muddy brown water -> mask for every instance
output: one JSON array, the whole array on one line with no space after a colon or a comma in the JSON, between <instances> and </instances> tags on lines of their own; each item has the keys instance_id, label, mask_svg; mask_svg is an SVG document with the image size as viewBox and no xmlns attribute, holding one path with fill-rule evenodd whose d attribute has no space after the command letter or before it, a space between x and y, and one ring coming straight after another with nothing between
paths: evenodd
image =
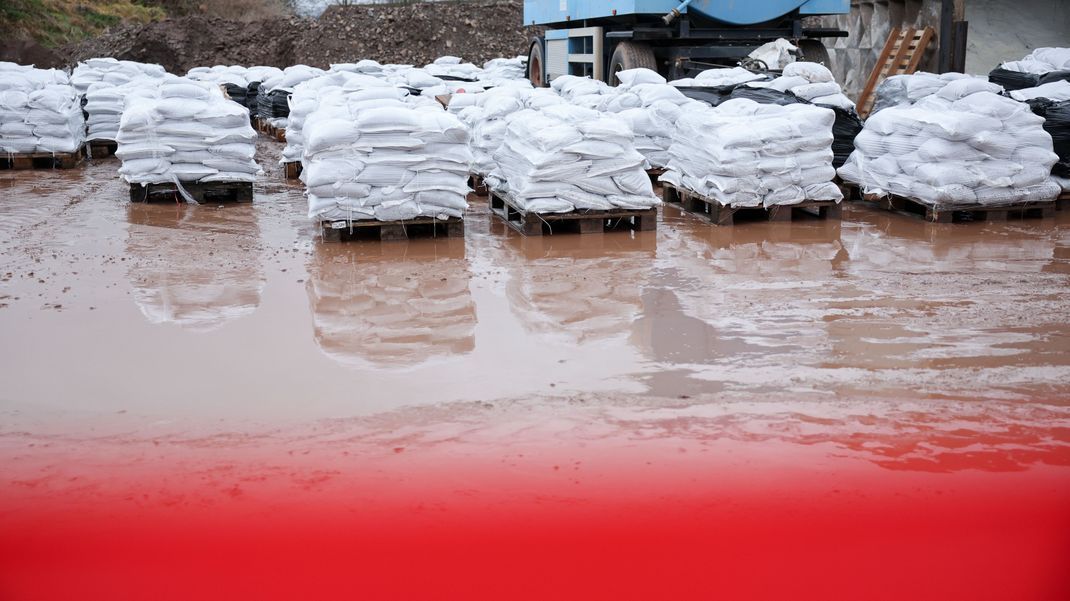
<instances>
[{"instance_id":1,"label":"muddy brown water","mask_svg":"<svg viewBox=\"0 0 1070 601\"><path fill-rule=\"evenodd\" d=\"M301 183L284 181L277 164L281 145L264 140L258 158L267 170L250 205L131 204L113 158L94 161L75 171L0 171L0 332L0 404L7 432L84 431L88 422L105 430L151 427L193 430L259 427L394 415L416 430L444 429L443 410L462 422L482 404L515 407L508 420L589 424L592 413L730 419L731 427L794 439L812 434L864 450L866 439L844 442L849 434L867 429L876 441L905 430L954 429L961 419L997 433L1022 426L1065 450L1070 386L1070 210L1044 220L942 225L849 205L842 220L713 226L666 206L657 231L524 238L490 217L485 200L473 199L465 239L325 243L307 218ZM480 426L491 439L500 422Z\"/></svg>"}]
</instances>

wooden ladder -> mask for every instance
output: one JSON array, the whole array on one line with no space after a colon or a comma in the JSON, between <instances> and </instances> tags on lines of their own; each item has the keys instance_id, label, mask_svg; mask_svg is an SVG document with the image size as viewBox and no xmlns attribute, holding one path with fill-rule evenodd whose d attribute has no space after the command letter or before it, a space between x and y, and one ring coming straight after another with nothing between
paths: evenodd
<instances>
[{"instance_id":1,"label":"wooden ladder","mask_svg":"<svg viewBox=\"0 0 1070 601\"><path fill-rule=\"evenodd\" d=\"M926 49L934 34L933 28L916 29L908 27L903 29L896 28L892 30L859 98L857 104L859 115L864 118L871 112L875 98L874 92L878 85L890 76L914 73L923 57Z\"/></svg>"}]
</instances>

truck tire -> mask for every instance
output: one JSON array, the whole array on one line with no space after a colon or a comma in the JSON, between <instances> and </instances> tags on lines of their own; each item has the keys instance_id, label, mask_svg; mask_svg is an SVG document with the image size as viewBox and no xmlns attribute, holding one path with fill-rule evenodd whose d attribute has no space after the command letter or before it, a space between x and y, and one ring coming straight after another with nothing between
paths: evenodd
<instances>
[{"instance_id":1,"label":"truck tire","mask_svg":"<svg viewBox=\"0 0 1070 601\"><path fill-rule=\"evenodd\" d=\"M802 54L801 61L819 63L830 68L830 57L828 51L824 45L820 40L812 39L804 39L799 41L798 46Z\"/></svg>"},{"instance_id":2,"label":"truck tire","mask_svg":"<svg viewBox=\"0 0 1070 601\"><path fill-rule=\"evenodd\" d=\"M620 83L616 78L616 74L621 71L638 68L646 68L657 72L658 68L653 49L648 45L630 41L621 41L615 48L611 57L606 74L606 83L614 87Z\"/></svg>"},{"instance_id":3,"label":"truck tire","mask_svg":"<svg viewBox=\"0 0 1070 601\"><path fill-rule=\"evenodd\" d=\"M534 38L531 43L529 50L527 69L527 75L534 88L543 87L547 84L544 80L545 66L541 38Z\"/></svg>"}]
</instances>

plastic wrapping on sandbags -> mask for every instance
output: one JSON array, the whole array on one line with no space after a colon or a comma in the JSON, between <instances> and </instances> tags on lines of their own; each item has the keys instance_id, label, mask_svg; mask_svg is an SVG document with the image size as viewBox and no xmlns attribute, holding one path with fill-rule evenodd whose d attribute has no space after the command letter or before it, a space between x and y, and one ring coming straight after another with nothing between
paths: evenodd
<instances>
[{"instance_id":1,"label":"plastic wrapping on sandbags","mask_svg":"<svg viewBox=\"0 0 1070 601\"><path fill-rule=\"evenodd\" d=\"M973 91L976 82L964 79L949 84L936 93L908 106L890 107L871 116L855 141L856 150L838 172L844 180L857 184L867 193L903 196L936 207L950 207L968 205L1004 206L1022 202L1051 200L1059 194L1059 186L1048 178L1058 157L1053 151L1052 136L1043 129L1044 119L1034 114L1027 105L989 91Z\"/></svg>"},{"instance_id":2,"label":"plastic wrapping on sandbags","mask_svg":"<svg viewBox=\"0 0 1070 601\"><path fill-rule=\"evenodd\" d=\"M307 118L303 130L305 141L301 179L306 184L310 218L322 221L371 219L393 221L425 217L440 219L462 217L467 205L469 164L468 131L462 122L431 99L407 96L405 100L380 99L362 100L350 94L339 105L320 106Z\"/></svg>"},{"instance_id":3,"label":"plastic wrapping on sandbags","mask_svg":"<svg viewBox=\"0 0 1070 601\"><path fill-rule=\"evenodd\" d=\"M842 201L842 193L832 181L837 172L833 166L832 131L835 115L831 109L807 104L762 104L741 98L727 101L718 106L688 111L677 122L667 170L659 179L732 207L765 207L796 204L806 201Z\"/></svg>"},{"instance_id":4,"label":"plastic wrapping on sandbags","mask_svg":"<svg viewBox=\"0 0 1070 601\"><path fill-rule=\"evenodd\" d=\"M256 133L250 125L246 109L226 99L216 85L171 76L151 88L133 91L126 101L117 136L118 147L115 154L123 162L118 172L125 181L134 184L169 183L252 182L261 171L254 160Z\"/></svg>"},{"instance_id":5,"label":"plastic wrapping on sandbags","mask_svg":"<svg viewBox=\"0 0 1070 601\"><path fill-rule=\"evenodd\" d=\"M69 82L68 76L63 72L52 69L44 70L7 63L0 63L0 152L14 154L42 152L51 153L77 151L85 141L85 121L78 92Z\"/></svg>"},{"instance_id":6,"label":"plastic wrapping on sandbags","mask_svg":"<svg viewBox=\"0 0 1070 601\"><path fill-rule=\"evenodd\" d=\"M1063 48L1043 47L1034 50L1021 60L1005 62L989 73L989 80L1000 85L1008 91L1035 87L1044 84L1062 80L1070 81L1070 48Z\"/></svg>"},{"instance_id":7,"label":"plastic wrapping on sandbags","mask_svg":"<svg viewBox=\"0 0 1070 601\"><path fill-rule=\"evenodd\" d=\"M660 203L643 168L644 158L634 147L633 135L627 123L617 116L573 105L547 103L543 108L522 110L506 116L506 132L502 144L494 153L495 169L485 180L493 189L508 196L524 211L539 213L563 213L578 210L648 209ZM533 93L528 106L533 106L540 99Z\"/></svg>"}]
</instances>

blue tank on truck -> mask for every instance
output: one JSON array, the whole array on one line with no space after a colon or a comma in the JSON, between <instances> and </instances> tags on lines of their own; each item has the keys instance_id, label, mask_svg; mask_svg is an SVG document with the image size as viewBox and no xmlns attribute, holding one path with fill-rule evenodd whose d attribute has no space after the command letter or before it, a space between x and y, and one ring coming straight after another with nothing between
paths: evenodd
<instances>
[{"instance_id":1,"label":"blue tank on truck","mask_svg":"<svg viewBox=\"0 0 1070 601\"><path fill-rule=\"evenodd\" d=\"M586 75L616 84L615 73L621 70L640 67L651 68L672 79L690 76L705 69L737 64L758 46L778 38L788 39L800 48L800 59L827 63L828 55L820 38L847 36L846 32L834 29L804 26L804 18L849 13L851 0L524 0L524 25L544 28L544 34L532 38L529 48L529 76L535 84L542 85L563 74Z\"/></svg>"}]
</instances>

